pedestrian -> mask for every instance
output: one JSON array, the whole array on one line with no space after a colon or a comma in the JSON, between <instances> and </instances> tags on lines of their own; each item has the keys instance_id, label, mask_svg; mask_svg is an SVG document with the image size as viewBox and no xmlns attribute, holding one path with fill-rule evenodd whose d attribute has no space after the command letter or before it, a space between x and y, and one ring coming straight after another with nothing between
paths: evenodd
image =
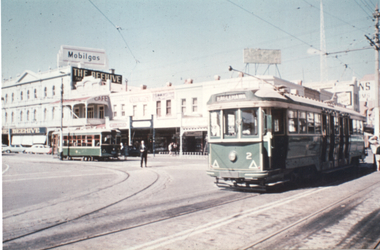
<instances>
[{"instance_id":1,"label":"pedestrian","mask_svg":"<svg viewBox=\"0 0 380 250\"><path fill-rule=\"evenodd\" d=\"M373 153L374 157L375 164L376 166L376 170L379 171L380 171L380 142L379 137L375 135L370 138L369 137L369 142L371 145L371 149Z\"/></svg>"},{"instance_id":2,"label":"pedestrian","mask_svg":"<svg viewBox=\"0 0 380 250\"><path fill-rule=\"evenodd\" d=\"M145 167L147 167L147 148L143 140L142 139L141 144L139 149L140 149L141 162L140 166L141 166L142 169L143 167L143 162L145 159Z\"/></svg>"},{"instance_id":3,"label":"pedestrian","mask_svg":"<svg viewBox=\"0 0 380 250\"><path fill-rule=\"evenodd\" d=\"M173 149L175 156L177 153L177 145L175 142L173 145Z\"/></svg>"},{"instance_id":4,"label":"pedestrian","mask_svg":"<svg viewBox=\"0 0 380 250\"><path fill-rule=\"evenodd\" d=\"M172 155L173 143L174 142L171 142L168 147L169 155L171 156Z\"/></svg>"}]
</instances>

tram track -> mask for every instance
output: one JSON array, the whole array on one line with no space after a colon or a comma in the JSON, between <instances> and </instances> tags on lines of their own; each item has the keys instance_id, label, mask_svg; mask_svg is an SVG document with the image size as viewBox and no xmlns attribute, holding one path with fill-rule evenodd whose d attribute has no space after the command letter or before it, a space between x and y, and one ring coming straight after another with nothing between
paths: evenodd
<instances>
[{"instance_id":1,"label":"tram track","mask_svg":"<svg viewBox=\"0 0 380 250\"><path fill-rule=\"evenodd\" d=\"M325 213L338 207L343 208L347 205L342 205L356 198L354 197L359 197L359 201L347 207L347 210L349 210L361 203L360 198L364 192L369 192L377 188L378 188L378 183L374 183L365 187L357 192L356 193L352 193L335 202L329 204L320 209L313 213L303 217L296 221L266 236L261 238L261 239L240 248L239 249L245 250L249 250L257 248L266 248L270 249L274 247L278 248L278 245L275 243L267 245L262 244L266 242L277 237L281 238L281 242L286 237L280 237L285 234L290 234L289 231L306 223L310 220L315 218L315 221ZM376 249L380 244L380 240L370 248ZM304 227L298 231L303 231ZM338 244L342 245L343 241ZM343 248L347 248L344 245ZM322 222L317 222L320 224Z\"/></svg>"},{"instance_id":2,"label":"tram track","mask_svg":"<svg viewBox=\"0 0 380 250\"><path fill-rule=\"evenodd\" d=\"M83 213L78 215L73 218L59 222L60 223L55 223L51 225L39 228L29 232L15 236L16 237L3 238L3 246L5 250L8 247L4 244L10 243L23 238L51 229L55 228L62 225L71 223L87 216L89 216L116 205L141 193L147 190L155 184L159 180L160 176L157 172L153 171L156 176L153 182L141 189L127 196L117 200L99 208ZM114 188L114 187L124 183L129 179L130 175L129 173L121 170L111 168L96 166L91 166L93 167L100 168L108 170L117 171L127 175L125 178L119 182L93 191L92 192L75 197L76 198L67 199L58 203L50 204L49 206L64 204L78 199L87 197L93 194L110 189ZM12 218L23 214L32 213L43 209L47 207L46 205L45 207L41 207L37 209L25 211L24 213L13 214L3 218L3 220Z\"/></svg>"}]
</instances>

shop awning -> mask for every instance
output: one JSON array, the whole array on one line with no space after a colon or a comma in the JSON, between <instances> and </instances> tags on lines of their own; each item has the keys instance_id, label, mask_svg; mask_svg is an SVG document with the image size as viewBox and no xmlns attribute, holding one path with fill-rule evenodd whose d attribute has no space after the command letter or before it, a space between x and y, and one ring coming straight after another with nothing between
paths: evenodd
<instances>
[{"instance_id":1,"label":"shop awning","mask_svg":"<svg viewBox=\"0 0 380 250\"><path fill-rule=\"evenodd\" d=\"M36 144L45 144L46 140L46 135L13 135L11 144L13 145L17 145L19 144L24 145L28 145L30 146Z\"/></svg>"}]
</instances>

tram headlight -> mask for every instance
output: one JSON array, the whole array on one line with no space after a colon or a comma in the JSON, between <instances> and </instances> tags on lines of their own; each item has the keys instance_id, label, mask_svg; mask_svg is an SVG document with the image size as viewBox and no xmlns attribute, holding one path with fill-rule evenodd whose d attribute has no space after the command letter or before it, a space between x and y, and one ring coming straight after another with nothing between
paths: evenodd
<instances>
[{"instance_id":1,"label":"tram headlight","mask_svg":"<svg viewBox=\"0 0 380 250\"><path fill-rule=\"evenodd\" d=\"M237 158L237 155L235 151L231 151L233 152L230 152L228 158L229 156L229 159L231 162L235 162Z\"/></svg>"}]
</instances>

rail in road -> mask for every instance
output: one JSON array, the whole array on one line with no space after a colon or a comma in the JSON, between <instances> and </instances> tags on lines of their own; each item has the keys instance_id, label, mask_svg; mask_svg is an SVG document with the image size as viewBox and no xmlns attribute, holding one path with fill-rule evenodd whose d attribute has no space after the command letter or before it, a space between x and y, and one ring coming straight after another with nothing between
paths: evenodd
<instances>
[{"instance_id":1,"label":"rail in road","mask_svg":"<svg viewBox=\"0 0 380 250\"><path fill-rule=\"evenodd\" d=\"M157 162L167 162L163 167L140 169L138 159L127 168L121 167L123 163L114 162L108 166L102 166L95 162L80 163L92 174L98 171L115 173L115 178L112 184L53 201L17 210L13 210L3 214L4 227L4 236L3 249L31 248L35 249L66 248L81 249L85 247L97 249L111 248L140 249L177 249L186 247L192 249L213 249L217 248L240 249L267 248L310 248L310 246L325 248L337 247L342 248L359 247L378 248L380 229L374 225L380 224L380 201L374 200L380 190L379 173L368 173L358 176L353 173L341 178L338 182L327 179L323 185L305 186L294 189L286 189L265 194L222 190L209 186L202 180L205 190L196 187L181 195L176 194L173 190L182 190L175 182L182 175L190 181L182 184L191 185L193 180L186 172L197 171L196 164L178 167L179 160L173 159L173 167L167 159L157 158ZM12 170L12 164L6 173L10 174ZM205 174L202 168L198 168L199 173ZM76 162L70 162L75 167Z\"/></svg>"}]
</instances>

